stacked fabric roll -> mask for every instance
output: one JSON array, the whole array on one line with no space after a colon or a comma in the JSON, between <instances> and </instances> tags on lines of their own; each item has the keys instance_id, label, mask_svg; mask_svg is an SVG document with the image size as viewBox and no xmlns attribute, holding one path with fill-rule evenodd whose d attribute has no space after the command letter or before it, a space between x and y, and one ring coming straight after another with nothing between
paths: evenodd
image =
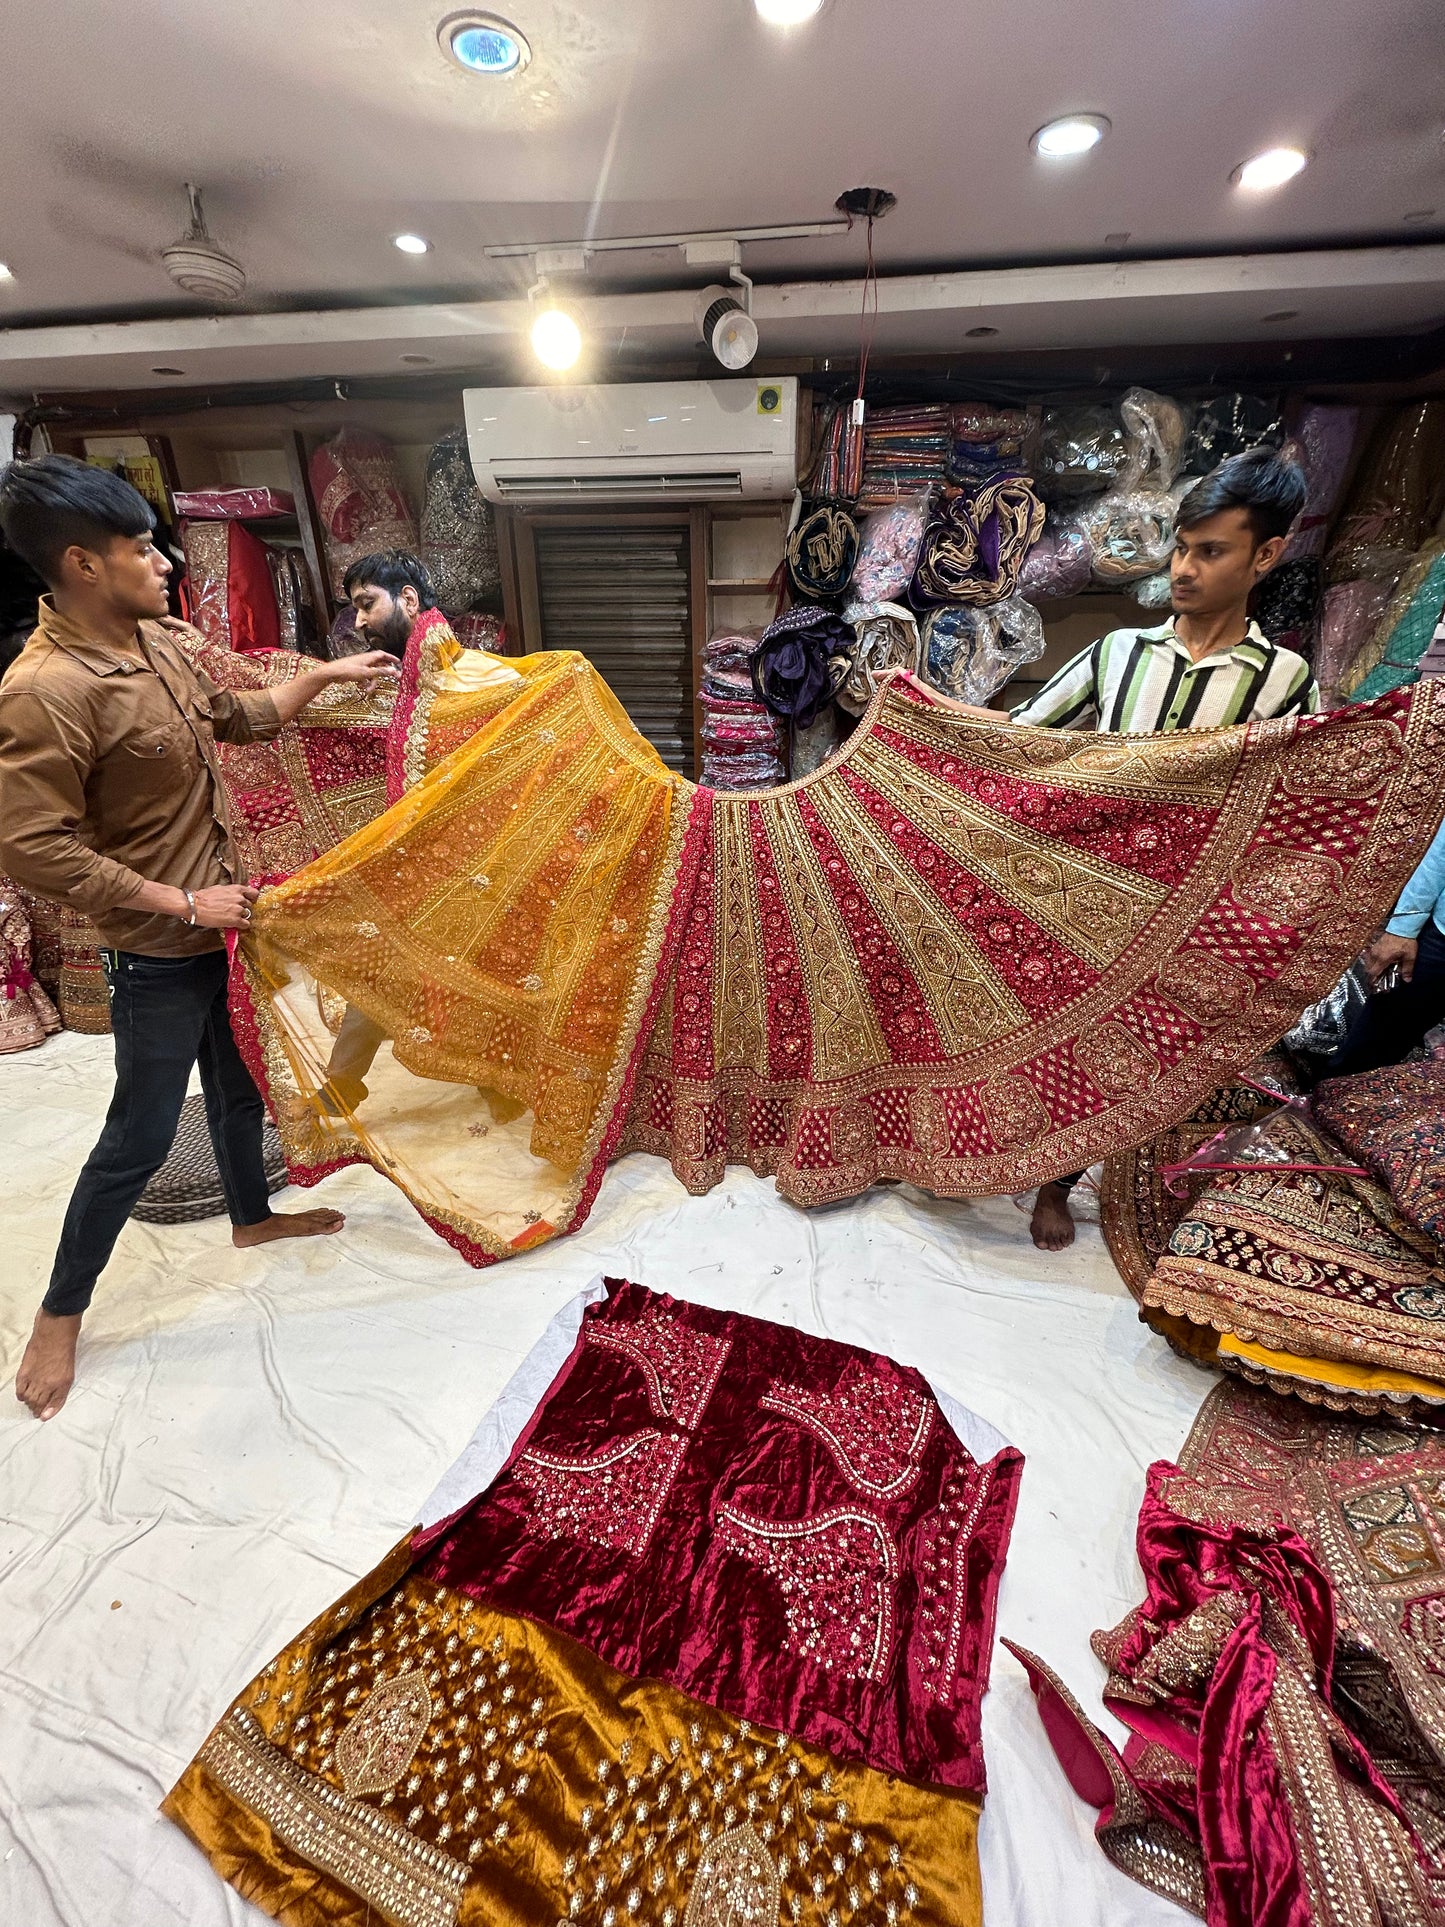
<instances>
[{"instance_id":1,"label":"stacked fabric roll","mask_svg":"<svg viewBox=\"0 0 1445 1927\"><path fill-rule=\"evenodd\" d=\"M869 409L864 426L863 471L857 506L863 511L941 485L946 478L953 437L950 409L944 404L922 404L917 406Z\"/></svg>"},{"instance_id":2,"label":"stacked fabric roll","mask_svg":"<svg viewBox=\"0 0 1445 1927\"><path fill-rule=\"evenodd\" d=\"M750 661L759 641L755 634L726 632L714 636L705 647L701 692L703 748L702 782L709 787L728 790L771 788L784 780L786 769L784 727L754 695Z\"/></svg>"}]
</instances>

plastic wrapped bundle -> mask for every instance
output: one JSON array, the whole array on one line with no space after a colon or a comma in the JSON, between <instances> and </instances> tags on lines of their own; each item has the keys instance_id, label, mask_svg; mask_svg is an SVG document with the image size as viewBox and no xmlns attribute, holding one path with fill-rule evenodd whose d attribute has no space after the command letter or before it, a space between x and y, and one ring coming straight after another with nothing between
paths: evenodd
<instances>
[{"instance_id":1,"label":"plastic wrapped bundle","mask_svg":"<svg viewBox=\"0 0 1445 1927\"><path fill-rule=\"evenodd\" d=\"M1333 585L1364 577L1380 580L1398 576L1436 523L1445 500L1445 401L1433 400L1408 404L1377 429L1332 539L1326 561L1326 580Z\"/></svg>"},{"instance_id":2,"label":"plastic wrapped bundle","mask_svg":"<svg viewBox=\"0 0 1445 1927\"><path fill-rule=\"evenodd\" d=\"M857 561L849 588L852 600L870 603L898 600L906 590L915 572L928 521L929 495L920 494L871 513L861 526Z\"/></svg>"},{"instance_id":3,"label":"plastic wrapped bundle","mask_svg":"<svg viewBox=\"0 0 1445 1927\"><path fill-rule=\"evenodd\" d=\"M1027 481L1017 477L1006 477L954 498L927 528L909 596L916 607L925 608L949 601L987 606L1014 595L1026 557L1039 536L1044 522L1044 507Z\"/></svg>"},{"instance_id":4,"label":"plastic wrapped bundle","mask_svg":"<svg viewBox=\"0 0 1445 1927\"><path fill-rule=\"evenodd\" d=\"M177 516L189 520L247 520L292 517L295 513L295 500L289 492L262 487L175 492L172 499Z\"/></svg>"},{"instance_id":5,"label":"plastic wrapped bundle","mask_svg":"<svg viewBox=\"0 0 1445 1927\"><path fill-rule=\"evenodd\" d=\"M1166 396L1137 386L1128 389L1119 406L1126 439L1126 454L1117 479L1118 492L1128 493L1141 489L1165 491L1172 486L1179 471L1188 428L1185 412L1177 402Z\"/></svg>"},{"instance_id":6,"label":"plastic wrapped bundle","mask_svg":"<svg viewBox=\"0 0 1445 1927\"><path fill-rule=\"evenodd\" d=\"M1377 625L1387 603L1393 585L1360 578L1352 582L1329 586L1324 595L1314 656L1314 665L1324 707L1332 707L1335 702L1339 683Z\"/></svg>"},{"instance_id":7,"label":"plastic wrapped bundle","mask_svg":"<svg viewBox=\"0 0 1445 1927\"><path fill-rule=\"evenodd\" d=\"M1421 553L1406 571L1374 631L1339 680L1338 695L1352 701L1366 701L1419 680L1422 660L1445 610L1445 542L1437 541Z\"/></svg>"},{"instance_id":8,"label":"plastic wrapped bundle","mask_svg":"<svg viewBox=\"0 0 1445 1927\"><path fill-rule=\"evenodd\" d=\"M1149 490L1110 494L1080 510L1078 521L1093 553L1093 575L1095 582L1111 587L1154 575L1166 567L1174 545L1174 517L1178 501L1192 484L1192 479L1171 493Z\"/></svg>"},{"instance_id":9,"label":"plastic wrapped bundle","mask_svg":"<svg viewBox=\"0 0 1445 1927\"><path fill-rule=\"evenodd\" d=\"M1307 556L1278 564L1264 579L1255 595L1253 616L1264 634L1272 641L1308 658L1312 655L1322 596L1322 571L1319 559Z\"/></svg>"},{"instance_id":10,"label":"plastic wrapped bundle","mask_svg":"<svg viewBox=\"0 0 1445 1927\"><path fill-rule=\"evenodd\" d=\"M1022 666L1040 658L1045 648L1043 621L1035 607L1018 595L988 608L949 607L936 610L926 618L923 635L925 679L943 694L966 703L985 704Z\"/></svg>"},{"instance_id":11,"label":"plastic wrapped bundle","mask_svg":"<svg viewBox=\"0 0 1445 1927\"><path fill-rule=\"evenodd\" d=\"M1172 574L1166 569L1142 578L1132 584L1130 591L1133 598L1141 607L1154 611L1169 607L1172 600Z\"/></svg>"},{"instance_id":12,"label":"plastic wrapped bundle","mask_svg":"<svg viewBox=\"0 0 1445 1927\"><path fill-rule=\"evenodd\" d=\"M208 640L228 650L251 652L279 649L283 644L280 613L268 549L244 523L237 520L185 522L179 531L186 563L191 622Z\"/></svg>"},{"instance_id":13,"label":"plastic wrapped bundle","mask_svg":"<svg viewBox=\"0 0 1445 1927\"><path fill-rule=\"evenodd\" d=\"M917 673L920 662L920 636L915 613L899 603L850 604L843 610L844 621L854 627L857 643L850 673L837 695L838 702L852 714L860 715L866 710L886 673L898 667Z\"/></svg>"},{"instance_id":14,"label":"plastic wrapped bundle","mask_svg":"<svg viewBox=\"0 0 1445 1927\"><path fill-rule=\"evenodd\" d=\"M333 595L342 598L344 576L351 563L370 553L395 548L416 552L419 545L417 526L403 492L393 448L384 438L364 430L347 428L314 451L309 463L309 476L323 530L328 574Z\"/></svg>"},{"instance_id":15,"label":"plastic wrapped bundle","mask_svg":"<svg viewBox=\"0 0 1445 1927\"><path fill-rule=\"evenodd\" d=\"M1097 494L1114 487L1127 455L1127 440L1116 410L1097 403L1081 407L1047 410L1043 416L1038 453L1034 473L1039 492L1048 500Z\"/></svg>"},{"instance_id":16,"label":"plastic wrapped bundle","mask_svg":"<svg viewBox=\"0 0 1445 1927\"><path fill-rule=\"evenodd\" d=\"M859 534L855 521L844 509L823 505L804 515L788 537L786 552L787 577L795 597L807 601L826 601L842 596L853 573L858 556Z\"/></svg>"},{"instance_id":17,"label":"plastic wrapped bundle","mask_svg":"<svg viewBox=\"0 0 1445 1927\"><path fill-rule=\"evenodd\" d=\"M1020 572L1018 593L1031 602L1070 597L1085 589L1092 576L1092 548L1075 519L1050 514L1038 541L1030 551Z\"/></svg>"},{"instance_id":18,"label":"plastic wrapped bundle","mask_svg":"<svg viewBox=\"0 0 1445 1927\"><path fill-rule=\"evenodd\" d=\"M1286 419L1288 435L1283 452L1301 465L1307 480L1307 498L1285 551L1286 561L1323 555L1329 526L1347 479L1359 430L1360 408L1350 405L1307 402L1289 410Z\"/></svg>"},{"instance_id":19,"label":"plastic wrapped bundle","mask_svg":"<svg viewBox=\"0 0 1445 1927\"><path fill-rule=\"evenodd\" d=\"M975 487L1004 475L1028 474L1028 445L1036 424L1026 409L993 408L986 404L954 404L950 410L952 445L947 464L948 480L960 486Z\"/></svg>"},{"instance_id":20,"label":"plastic wrapped bundle","mask_svg":"<svg viewBox=\"0 0 1445 1927\"><path fill-rule=\"evenodd\" d=\"M421 526L421 557L432 577L438 603L449 617L457 617L500 589L500 571L493 511L478 490L468 455L465 429L458 425L436 443L428 460L425 498Z\"/></svg>"},{"instance_id":21,"label":"plastic wrapped bundle","mask_svg":"<svg viewBox=\"0 0 1445 1927\"><path fill-rule=\"evenodd\" d=\"M839 615L815 605L798 605L769 625L750 661L754 694L773 714L793 722L798 729L805 730L828 708L850 672L856 645L855 631Z\"/></svg>"},{"instance_id":22,"label":"plastic wrapped bundle","mask_svg":"<svg viewBox=\"0 0 1445 1927\"><path fill-rule=\"evenodd\" d=\"M1284 426L1277 401L1243 393L1227 393L1204 400L1197 405L1185 445L1181 467L1186 474L1204 476L1226 460L1257 446L1279 447L1284 439Z\"/></svg>"}]
</instances>

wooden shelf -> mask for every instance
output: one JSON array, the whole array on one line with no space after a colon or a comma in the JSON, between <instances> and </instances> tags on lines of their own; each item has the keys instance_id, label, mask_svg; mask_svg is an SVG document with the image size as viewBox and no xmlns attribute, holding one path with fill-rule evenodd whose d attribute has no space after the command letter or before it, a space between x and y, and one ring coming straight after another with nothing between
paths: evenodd
<instances>
[{"instance_id":1,"label":"wooden shelf","mask_svg":"<svg viewBox=\"0 0 1445 1927\"><path fill-rule=\"evenodd\" d=\"M716 590L751 591L763 591L774 587L774 578L750 577L752 578L708 578L707 587Z\"/></svg>"}]
</instances>

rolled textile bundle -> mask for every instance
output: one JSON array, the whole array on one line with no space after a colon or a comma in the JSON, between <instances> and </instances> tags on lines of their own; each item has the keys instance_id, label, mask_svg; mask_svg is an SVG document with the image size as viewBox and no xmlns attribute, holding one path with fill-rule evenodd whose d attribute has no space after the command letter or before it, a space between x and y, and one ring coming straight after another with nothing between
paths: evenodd
<instances>
[{"instance_id":1,"label":"rolled textile bundle","mask_svg":"<svg viewBox=\"0 0 1445 1927\"><path fill-rule=\"evenodd\" d=\"M1445 502L1445 401L1431 400L1410 403L1379 425L1351 489L1341 521L1335 529L1326 560L1326 581L1332 585L1368 576L1381 581L1393 571L1395 579L1435 525Z\"/></svg>"},{"instance_id":2,"label":"rolled textile bundle","mask_svg":"<svg viewBox=\"0 0 1445 1927\"><path fill-rule=\"evenodd\" d=\"M1028 482L1019 477L1006 477L954 498L926 531L909 597L917 608L954 601L986 606L1014 595L1023 565L1044 524L1044 507Z\"/></svg>"},{"instance_id":3,"label":"rolled textile bundle","mask_svg":"<svg viewBox=\"0 0 1445 1927\"><path fill-rule=\"evenodd\" d=\"M1043 415L1038 454L1033 473L1040 493L1048 500L1094 494L1113 488L1128 453L1124 427L1115 410L1100 403L1080 407L1048 409Z\"/></svg>"},{"instance_id":4,"label":"rolled textile bundle","mask_svg":"<svg viewBox=\"0 0 1445 1927\"><path fill-rule=\"evenodd\" d=\"M1169 606L1172 599L1172 578L1170 570L1166 569L1135 581L1129 590L1132 596L1141 606L1152 610Z\"/></svg>"},{"instance_id":5,"label":"rolled textile bundle","mask_svg":"<svg viewBox=\"0 0 1445 1927\"><path fill-rule=\"evenodd\" d=\"M1308 491L1305 507L1297 519L1285 552L1285 561L1324 555L1329 523L1334 514L1347 479L1359 431L1361 409L1350 404L1306 403L1291 407L1286 414L1287 438L1282 452L1299 463L1305 473Z\"/></svg>"},{"instance_id":6,"label":"rolled textile bundle","mask_svg":"<svg viewBox=\"0 0 1445 1927\"><path fill-rule=\"evenodd\" d=\"M752 684L758 700L776 715L792 721L799 730L806 730L833 700L850 671L856 646L855 630L838 615L820 606L803 604L788 611L767 628L752 659Z\"/></svg>"},{"instance_id":7,"label":"rolled textile bundle","mask_svg":"<svg viewBox=\"0 0 1445 1927\"><path fill-rule=\"evenodd\" d=\"M1202 477L1224 461L1257 446L1280 447L1286 432L1277 400L1240 393L1226 393L1203 400L1196 406L1183 453L1180 471Z\"/></svg>"},{"instance_id":8,"label":"rolled textile bundle","mask_svg":"<svg viewBox=\"0 0 1445 1927\"><path fill-rule=\"evenodd\" d=\"M945 477L951 434L949 409L944 404L920 404L886 408L869 408L863 431L863 473L858 495L859 507L878 507L907 494L942 483Z\"/></svg>"},{"instance_id":9,"label":"rolled textile bundle","mask_svg":"<svg viewBox=\"0 0 1445 1927\"><path fill-rule=\"evenodd\" d=\"M895 600L906 591L916 569L928 520L930 496L924 492L875 511L861 525L857 559L850 586L852 600L873 603Z\"/></svg>"},{"instance_id":10,"label":"rolled textile bundle","mask_svg":"<svg viewBox=\"0 0 1445 1927\"><path fill-rule=\"evenodd\" d=\"M1028 445L1037 424L1026 409L993 408L986 404L954 404L950 410L952 443L947 465L948 480L960 486L976 487L1005 474L1028 474Z\"/></svg>"},{"instance_id":11,"label":"rolled textile bundle","mask_svg":"<svg viewBox=\"0 0 1445 1927\"><path fill-rule=\"evenodd\" d=\"M486 596L495 595L500 587L500 568L493 511L478 489L470 462L465 429L459 424L437 441L428 459L424 503L420 529L421 557L431 575L438 603L450 618L456 618Z\"/></svg>"},{"instance_id":12,"label":"rolled textile bundle","mask_svg":"<svg viewBox=\"0 0 1445 1927\"><path fill-rule=\"evenodd\" d=\"M1171 398L1137 386L1129 389L1120 402L1120 415L1126 438L1126 454L1115 485L1121 494L1140 489L1169 490L1179 471L1189 423L1182 407Z\"/></svg>"},{"instance_id":13,"label":"rolled textile bundle","mask_svg":"<svg viewBox=\"0 0 1445 1927\"><path fill-rule=\"evenodd\" d=\"M837 701L854 715L863 714L887 672L900 667L915 673L919 670L921 645L917 620L912 610L893 601L878 604L850 603L843 611L844 621L852 625L858 641L849 675L837 694Z\"/></svg>"},{"instance_id":14,"label":"rolled textile bundle","mask_svg":"<svg viewBox=\"0 0 1445 1927\"><path fill-rule=\"evenodd\" d=\"M929 614L924 625L924 679L953 699L975 704L986 703L1020 667L1041 657L1045 646L1044 625L1037 609L1019 595L989 607L943 607Z\"/></svg>"},{"instance_id":15,"label":"rolled textile bundle","mask_svg":"<svg viewBox=\"0 0 1445 1927\"><path fill-rule=\"evenodd\" d=\"M1338 685L1366 640L1372 634L1389 599L1392 585L1362 578L1352 582L1328 586L1323 599L1314 657L1314 665L1324 707L1333 707L1337 699Z\"/></svg>"},{"instance_id":16,"label":"rolled textile bundle","mask_svg":"<svg viewBox=\"0 0 1445 1927\"><path fill-rule=\"evenodd\" d=\"M1195 484L1192 476L1170 493L1145 489L1128 494L1111 493L1079 510L1078 521L1093 551L1093 580L1109 586L1131 582L1158 573L1166 566L1174 545L1174 518L1178 500Z\"/></svg>"},{"instance_id":17,"label":"rolled textile bundle","mask_svg":"<svg viewBox=\"0 0 1445 1927\"><path fill-rule=\"evenodd\" d=\"M823 505L804 515L788 537L785 559L789 583L796 598L807 601L826 601L842 596L853 573L858 556L859 532L853 517L840 507Z\"/></svg>"},{"instance_id":18,"label":"rolled textile bundle","mask_svg":"<svg viewBox=\"0 0 1445 1927\"><path fill-rule=\"evenodd\" d=\"M1421 660L1429 647L1445 606L1445 541L1438 540L1429 545L1407 569L1375 629L1341 677L1337 686L1340 697L1353 701L1366 701L1419 680Z\"/></svg>"},{"instance_id":19,"label":"rolled textile bundle","mask_svg":"<svg viewBox=\"0 0 1445 1927\"><path fill-rule=\"evenodd\" d=\"M1025 559L1019 578L1018 593L1031 602L1074 596L1086 587L1092 576L1093 553L1089 541L1075 519L1049 514L1040 537Z\"/></svg>"},{"instance_id":20,"label":"rolled textile bundle","mask_svg":"<svg viewBox=\"0 0 1445 1927\"><path fill-rule=\"evenodd\" d=\"M1264 579L1255 594L1252 615L1264 634L1272 641L1309 658L1313 650L1322 597L1322 567L1318 558L1306 556L1278 564Z\"/></svg>"},{"instance_id":21,"label":"rolled textile bundle","mask_svg":"<svg viewBox=\"0 0 1445 1927\"><path fill-rule=\"evenodd\" d=\"M310 459L309 476L323 530L328 574L333 595L342 598L344 576L350 564L368 554L395 547L416 553L419 543L417 526L403 491L392 445L378 434L349 427L316 449Z\"/></svg>"}]
</instances>

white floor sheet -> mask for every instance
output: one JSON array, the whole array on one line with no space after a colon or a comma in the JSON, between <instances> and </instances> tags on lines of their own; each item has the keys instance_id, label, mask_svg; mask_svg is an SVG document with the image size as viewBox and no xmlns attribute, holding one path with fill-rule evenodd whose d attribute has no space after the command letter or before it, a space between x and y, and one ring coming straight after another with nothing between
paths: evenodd
<instances>
[{"instance_id":1,"label":"white floor sheet","mask_svg":"<svg viewBox=\"0 0 1445 1927\"><path fill-rule=\"evenodd\" d=\"M901 1188L807 1215L742 1171L703 1199L690 1199L659 1161L634 1156L611 1171L583 1233L484 1272L472 1271L370 1170L344 1172L310 1193L281 1193L278 1209L325 1201L349 1215L338 1237L236 1253L223 1220L182 1227L128 1226L86 1323L79 1383L62 1415L43 1428L25 1416L8 1391L76 1171L98 1128L109 1093L109 1041L65 1034L32 1053L0 1059L0 1894L0 1924L19 1927L257 1927L263 1917L240 1901L155 1808L236 1690L408 1529L552 1316L600 1272L880 1350L925 1369L937 1388L995 1425L1027 1456L998 1628L1046 1657L1094 1713L1102 1676L1087 1639L1138 1600L1133 1533L1147 1463L1176 1453L1211 1382L1141 1327L1094 1225L1058 1258L1035 1252L1014 1202L943 1203ZM1093 1813L1074 1798L1049 1750L1020 1669L999 1647L984 1716L990 1792L982 1832L987 1927L1176 1927L1188 1917L1117 1875L1092 1841Z\"/></svg>"}]
</instances>

